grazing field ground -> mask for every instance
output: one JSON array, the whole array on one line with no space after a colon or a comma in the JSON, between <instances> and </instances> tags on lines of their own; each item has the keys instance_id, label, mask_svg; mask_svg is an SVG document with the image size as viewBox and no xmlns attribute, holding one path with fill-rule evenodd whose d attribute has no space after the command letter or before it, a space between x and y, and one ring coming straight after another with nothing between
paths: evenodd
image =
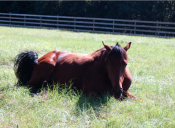
<instances>
[{"instance_id":1,"label":"grazing field ground","mask_svg":"<svg viewBox=\"0 0 175 128\"><path fill-rule=\"evenodd\" d=\"M170 39L149 37L103 34L97 34L78 32L74 32L55 30L36 29L5 27L0 27L0 127L8 127L31 128L38 127L42 128L55 127L70 127L81 128L85 127L102 128L108 127L117 128L125 127L142 128L161 128L159 127L171 128L175 127L175 38ZM13 86L17 81L13 71L13 60L16 55L22 51L27 50L32 50L37 52L40 57L46 53L55 49L69 52L86 53L91 53L103 47L102 41L109 45L113 45L117 42L124 47L128 42L132 42L131 48L129 49L128 54L129 59L128 66L133 77L133 82L130 88L130 92L137 97L135 100L129 98L123 101L118 101L106 94L99 98L87 97L80 92L76 93L71 89L67 87L63 88L59 88L59 85L55 85L55 89L46 91L44 89L37 95L32 95L28 88L22 87L17 88Z\"/></svg>"}]
</instances>

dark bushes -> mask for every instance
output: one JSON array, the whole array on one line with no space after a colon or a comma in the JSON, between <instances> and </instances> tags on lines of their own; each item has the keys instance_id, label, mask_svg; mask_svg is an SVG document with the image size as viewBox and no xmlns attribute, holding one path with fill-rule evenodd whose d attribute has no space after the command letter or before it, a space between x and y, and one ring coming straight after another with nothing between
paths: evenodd
<instances>
[{"instance_id":1,"label":"dark bushes","mask_svg":"<svg viewBox=\"0 0 175 128\"><path fill-rule=\"evenodd\" d=\"M174 22L175 20L175 14L174 16L175 10L175 1L135 1L137 2L129 1L1 1L0 4L0 12L7 13L12 12L10 13L31 14L52 15L68 16L85 17L107 18L118 19L143 20L152 21L161 21Z\"/></svg>"}]
</instances>

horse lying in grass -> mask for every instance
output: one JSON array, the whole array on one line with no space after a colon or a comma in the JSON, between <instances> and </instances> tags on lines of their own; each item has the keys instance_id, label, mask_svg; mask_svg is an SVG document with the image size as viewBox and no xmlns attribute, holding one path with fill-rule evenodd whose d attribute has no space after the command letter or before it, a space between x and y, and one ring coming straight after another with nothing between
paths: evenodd
<instances>
[{"instance_id":1,"label":"horse lying in grass","mask_svg":"<svg viewBox=\"0 0 175 128\"><path fill-rule=\"evenodd\" d=\"M73 87L76 87L76 89L81 90L86 94L90 94L96 92L100 92L102 93L107 92L114 96L114 98L118 100L122 97L130 97L135 98L128 90L132 82L132 78L129 69L125 66L127 66L128 60L126 52L131 47L131 42L127 44L123 49L118 43L114 46L109 46L103 42L104 47L90 54L85 54L69 53L55 50L48 53L38 59L37 53L32 51L23 52L17 55L15 61L14 68L15 74L18 80L18 85L26 85L30 87L38 87L38 88L42 87L43 82L46 81L50 84L53 82L63 84L68 83L71 79L73 83Z\"/></svg>"}]
</instances>

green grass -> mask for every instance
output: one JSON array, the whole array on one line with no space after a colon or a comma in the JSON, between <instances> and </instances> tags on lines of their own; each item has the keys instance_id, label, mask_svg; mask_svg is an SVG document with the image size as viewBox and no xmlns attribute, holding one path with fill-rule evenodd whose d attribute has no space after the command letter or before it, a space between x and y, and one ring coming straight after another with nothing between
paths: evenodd
<instances>
[{"instance_id":1,"label":"green grass","mask_svg":"<svg viewBox=\"0 0 175 128\"><path fill-rule=\"evenodd\" d=\"M45 127L72 127L83 127L102 128L109 127L114 128L118 127L149 128L161 128L159 127L171 128L175 127L175 38L170 39L150 37L119 35L101 34L97 34L78 32L74 32L55 30L36 29L5 27L0 27L0 127L17 127L17 125L21 128L27 127L31 128L38 127L44 128ZM137 97L135 100L130 98L121 102L114 99L106 94L102 97L96 98L84 96L81 92L75 94L72 89L66 88L59 88L59 85L55 85L55 89L46 91L44 89L37 95L31 95L28 88L23 87L17 88L13 86L17 81L13 71L13 60L16 55L22 51L27 50L33 50L37 52L40 57L46 53L53 50L58 50L70 52L85 53L91 53L103 47L102 41L109 45L113 45L117 42L123 46L130 42L133 42L128 52L129 60L128 67L130 70L133 78L133 82L130 88L130 92Z\"/></svg>"}]
</instances>

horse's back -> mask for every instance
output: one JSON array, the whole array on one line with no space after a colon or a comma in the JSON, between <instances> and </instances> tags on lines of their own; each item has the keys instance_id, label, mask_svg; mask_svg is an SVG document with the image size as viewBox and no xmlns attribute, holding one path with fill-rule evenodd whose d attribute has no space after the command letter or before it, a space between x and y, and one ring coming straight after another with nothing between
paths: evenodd
<instances>
[{"instance_id":1,"label":"horse's back","mask_svg":"<svg viewBox=\"0 0 175 128\"><path fill-rule=\"evenodd\" d=\"M83 54L73 53L61 52L57 57L55 66L53 74L53 80L54 82L58 82L62 84L65 83L69 82L71 80L73 81L75 86L81 86L82 79L85 73L93 62L93 58L89 55L91 54Z\"/></svg>"}]
</instances>

